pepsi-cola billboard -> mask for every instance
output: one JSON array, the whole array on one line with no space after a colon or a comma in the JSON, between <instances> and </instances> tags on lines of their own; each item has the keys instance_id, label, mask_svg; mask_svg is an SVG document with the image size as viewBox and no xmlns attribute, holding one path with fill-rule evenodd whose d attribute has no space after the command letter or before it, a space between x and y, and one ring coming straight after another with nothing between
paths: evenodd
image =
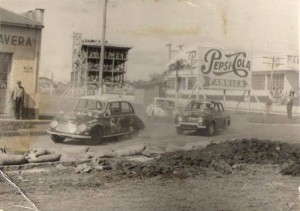
<instances>
[{"instance_id":1,"label":"pepsi-cola billboard","mask_svg":"<svg viewBox=\"0 0 300 211\"><path fill-rule=\"evenodd\" d=\"M252 55L246 52L240 51L227 51L214 48L198 47L199 69L199 75L200 81L205 89L212 89L249 90L251 89L251 78L252 74L251 71L252 59Z\"/></svg>"}]
</instances>

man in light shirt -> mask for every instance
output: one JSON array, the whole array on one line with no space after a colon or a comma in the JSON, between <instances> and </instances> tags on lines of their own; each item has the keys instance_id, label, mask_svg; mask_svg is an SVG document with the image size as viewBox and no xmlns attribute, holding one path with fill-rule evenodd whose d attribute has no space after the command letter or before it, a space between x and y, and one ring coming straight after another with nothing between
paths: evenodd
<instances>
[{"instance_id":1,"label":"man in light shirt","mask_svg":"<svg viewBox=\"0 0 300 211\"><path fill-rule=\"evenodd\" d=\"M22 119L23 109L24 100L25 94L25 90L21 85L21 81L17 81L17 85L13 90L11 95L11 99L13 104L14 116L17 119Z\"/></svg>"}]
</instances>

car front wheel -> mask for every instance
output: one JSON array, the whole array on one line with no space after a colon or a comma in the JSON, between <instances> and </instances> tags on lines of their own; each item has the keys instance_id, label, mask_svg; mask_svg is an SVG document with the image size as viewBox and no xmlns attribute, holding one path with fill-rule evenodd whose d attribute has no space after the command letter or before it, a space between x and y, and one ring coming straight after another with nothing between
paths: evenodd
<instances>
[{"instance_id":1,"label":"car front wheel","mask_svg":"<svg viewBox=\"0 0 300 211\"><path fill-rule=\"evenodd\" d=\"M137 137L139 134L140 130L137 128L133 126L130 126L129 129L129 134L131 138Z\"/></svg>"},{"instance_id":2,"label":"car front wheel","mask_svg":"<svg viewBox=\"0 0 300 211\"><path fill-rule=\"evenodd\" d=\"M52 141L56 143L62 143L65 139L66 138L56 135L52 135L50 136Z\"/></svg>"},{"instance_id":3,"label":"car front wheel","mask_svg":"<svg viewBox=\"0 0 300 211\"><path fill-rule=\"evenodd\" d=\"M215 125L212 121L212 124L211 122L207 128L207 134L208 136L212 136L215 132Z\"/></svg>"},{"instance_id":4,"label":"car front wheel","mask_svg":"<svg viewBox=\"0 0 300 211\"><path fill-rule=\"evenodd\" d=\"M178 135L182 135L184 132L185 131L180 128L176 128L176 131Z\"/></svg>"},{"instance_id":5,"label":"car front wheel","mask_svg":"<svg viewBox=\"0 0 300 211\"><path fill-rule=\"evenodd\" d=\"M103 137L103 131L101 127L96 127L92 129L90 133L91 138L89 139L91 140L89 140L91 144L96 144L100 143Z\"/></svg>"}]
</instances>

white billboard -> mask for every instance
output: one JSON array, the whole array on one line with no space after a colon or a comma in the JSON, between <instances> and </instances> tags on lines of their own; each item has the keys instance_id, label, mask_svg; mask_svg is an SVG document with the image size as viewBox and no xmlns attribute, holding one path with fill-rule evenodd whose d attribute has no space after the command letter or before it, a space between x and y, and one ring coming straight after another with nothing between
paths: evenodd
<instances>
[{"instance_id":1,"label":"white billboard","mask_svg":"<svg viewBox=\"0 0 300 211\"><path fill-rule=\"evenodd\" d=\"M214 48L200 47L198 49L199 75L199 79L202 84L203 88L208 89L234 90L251 90L251 81L252 75L251 71L252 61L252 55L246 52L240 51L233 51Z\"/></svg>"}]
</instances>

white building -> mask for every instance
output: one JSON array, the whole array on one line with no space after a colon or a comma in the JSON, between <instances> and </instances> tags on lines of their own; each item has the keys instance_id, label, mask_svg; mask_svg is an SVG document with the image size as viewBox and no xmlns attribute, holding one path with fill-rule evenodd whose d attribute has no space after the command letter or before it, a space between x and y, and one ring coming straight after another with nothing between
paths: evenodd
<instances>
[{"instance_id":1,"label":"white building","mask_svg":"<svg viewBox=\"0 0 300 211\"><path fill-rule=\"evenodd\" d=\"M196 47L186 48L171 59L166 68L167 89L166 94L167 97L176 97L176 77L178 77L178 94L181 99L186 99L191 95L195 82L200 78L201 83L204 87L199 94L206 94L210 99L223 100L225 92L227 101L235 102L240 100L245 90L246 97L250 92L252 96L257 96L261 103L265 103L270 89L273 88L283 95L287 95L291 89L295 91L296 95L295 104L298 105L299 87L299 55L260 55L250 52L236 51L238 50L228 51L223 49L204 46L194 46ZM211 71L217 73L221 79L216 81L210 80L211 85L207 86L207 80L202 80L206 76L202 72L202 66L206 66L210 65L212 69L216 68ZM212 58L208 58L205 62L205 55L200 51L211 51L214 49L220 49L221 54L210 55L210 57L216 56L214 62L207 61ZM244 76L236 78L236 74L232 74L233 69L248 72L248 76L244 78ZM273 81L273 86L271 87L271 77ZM196 93L195 91L192 97L195 97ZM254 97L251 100L251 102L255 101ZM237 67L233 68L234 64ZM241 55L236 57L235 55Z\"/></svg>"},{"instance_id":2,"label":"white building","mask_svg":"<svg viewBox=\"0 0 300 211\"><path fill-rule=\"evenodd\" d=\"M26 93L25 99L24 112L25 118L38 118L39 107L38 80L41 43L42 35L44 9L38 9L21 14L17 14L0 7L0 19L1 17L0 26L1 30L0 31L0 114L9 115L11 106L9 105L10 94L12 90L16 85L16 80L21 80Z\"/></svg>"}]
</instances>

